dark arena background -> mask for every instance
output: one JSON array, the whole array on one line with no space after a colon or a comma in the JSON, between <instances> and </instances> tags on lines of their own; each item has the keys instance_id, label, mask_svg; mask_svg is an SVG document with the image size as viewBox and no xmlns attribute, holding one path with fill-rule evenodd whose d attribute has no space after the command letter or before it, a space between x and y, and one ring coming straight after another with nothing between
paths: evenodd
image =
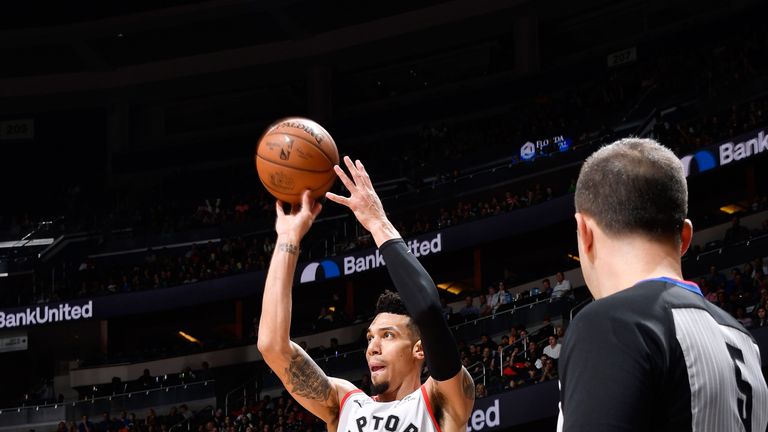
<instances>
[{"instance_id":1,"label":"dark arena background","mask_svg":"<svg viewBox=\"0 0 768 432\"><path fill-rule=\"evenodd\" d=\"M573 191L581 163L596 148L625 136L653 137L674 150L687 169L695 244L683 259L684 277L700 284L706 296L750 328L764 354L768 349L768 330L756 311L768 301L768 53L767 3L757 0L624 1L422 0L382 2L285 0L141 1L126 2L4 2L0 16L0 186L0 432L33 431L84 432L83 415L93 424L88 432L305 432L325 430L325 425L294 402L262 360L255 342L265 275L274 243L274 202L259 181L253 159L258 138L267 126L282 116L302 116L316 120L332 133L341 154L363 159L390 217L436 282L465 364L475 379L477 397L469 431L554 431L559 399L556 371L532 366L549 344L548 333L567 339L570 319L592 300L580 273L574 227ZM294 289L292 335L327 373L369 388L363 348L376 297L392 285L370 238L346 208L328 202L303 244Z\"/></svg>"}]
</instances>

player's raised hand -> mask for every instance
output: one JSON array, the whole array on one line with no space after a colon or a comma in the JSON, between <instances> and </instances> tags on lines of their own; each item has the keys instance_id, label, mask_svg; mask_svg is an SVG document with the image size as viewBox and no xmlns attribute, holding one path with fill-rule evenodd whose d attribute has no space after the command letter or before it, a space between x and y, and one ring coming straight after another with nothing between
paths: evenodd
<instances>
[{"instance_id":1,"label":"player's raised hand","mask_svg":"<svg viewBox=\"0 0 768 432\"><path fill-rule=\"evenodd\" d=\"M329 192L326 193L326 197L330 200L350 208L359 222L369 231L373 233L376 228L380 225L388 222L386 215L381 202L373 187L369 176L365 168L360 160L353 162L348 156L344 156L344 161L349 171L350 175L349 177L340 166L336 165L334 169L339 178L345 186L350 192L350 197L345 197Z\"/></svg>"},{"instance_id":2,"label":"player's raised hand","mask_svg":"<svg viewBox=\"0 0 768 432\"><path fill-rule=\"evenodd\" d=\"M276 202L276 208L277 218L275 226L278 236L288 236L298 242L307 233L315 219L322 209L322 204L311 199L309 190L305 190L302 194L302 201L300 205L292 204L290 213L286 214L283 208L284 204L281 200Z\"/></svg>"}]
</instances>

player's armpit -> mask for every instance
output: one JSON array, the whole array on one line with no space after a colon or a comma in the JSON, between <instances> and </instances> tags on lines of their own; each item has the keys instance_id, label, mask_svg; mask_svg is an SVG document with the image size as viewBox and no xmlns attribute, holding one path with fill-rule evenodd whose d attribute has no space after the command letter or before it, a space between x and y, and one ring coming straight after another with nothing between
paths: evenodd
<instances>
[{"instance_id":1,"label":"player's armpit","mask_svg":"<svg viewBox=\"0 0 768 432\"><path fill-rule=\"evenodd\" d=\"M439 405L444 415L444 422L449 422L458 427L466 424L471 413L475 398L475 384L469 373L463 366L458 373L453 377L447 380L439 381L429 378L427 383L431 398Z\"/></svg>"}]
</instances>

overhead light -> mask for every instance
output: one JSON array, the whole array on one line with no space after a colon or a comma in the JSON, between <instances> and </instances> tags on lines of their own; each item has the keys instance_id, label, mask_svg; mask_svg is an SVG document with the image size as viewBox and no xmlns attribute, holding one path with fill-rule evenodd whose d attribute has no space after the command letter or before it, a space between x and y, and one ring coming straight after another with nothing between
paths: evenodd
<instances>
[{"instance_id":1,"label":"overhead light","mask_svg":"<svg viewBox=\"0 0 768 432\"><path fill-rule=\"evenodd\" d=\"M720 211L730 215L736 213L740 212L745 211L745 209L737 204L729 204L724 206L720 207Z\"/></svg>"},{"instance_id":2,"label":"overhead light","mask_svg":"<svg viewBox=\"0 0 768 432\"><path fill-rule=\"evenodd\" d=\"M201 344L201 342L197 339L190 335L182 331L179 331L178 334L183 338L193 343Z\"/></svg>"},{"instance_id":3,"label":"overhead light","mask_svg":"<svg viewBox=\"0 0 768 432\"><path fill-rule=\"evenodd\" d=\"M577 262L580 262L580 258L578 256L571 254L567 254L567 257Z\"/></svg>"},{"instance_id":4,"label":"overhead light","mask_svg":"<svg viewBox=\"0 0 768 432\"><path fill-rule=\"evenodd\" d=\"M451 283L440 283L436 285L439 289L444 290L452 294L458 295L459 294L463 291L463 288L458 284L454 282L449 282Z\"/></svg>"}]
</instances>

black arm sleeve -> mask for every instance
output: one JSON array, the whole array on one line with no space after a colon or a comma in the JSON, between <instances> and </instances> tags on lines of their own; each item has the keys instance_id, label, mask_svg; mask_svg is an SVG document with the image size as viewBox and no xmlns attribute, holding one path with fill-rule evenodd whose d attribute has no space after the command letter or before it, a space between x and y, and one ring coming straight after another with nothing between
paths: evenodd
<instances>
[{"instance_id":1,"label":"black arm sleeve","mask_svg":"<svg viewBox=\"0 0 768 432\"><path fill-rule=\"evenodd\" d=\"M403 240L399 238L389 240L381 245L380 250L391 278L411 317L420 331L423 349L431 377L436 380L443 381L454 377L461 369L460 356L453 336L443 316L437 290L432 279L413 254L409 252Z\"/></svg>"}]
</instances>

